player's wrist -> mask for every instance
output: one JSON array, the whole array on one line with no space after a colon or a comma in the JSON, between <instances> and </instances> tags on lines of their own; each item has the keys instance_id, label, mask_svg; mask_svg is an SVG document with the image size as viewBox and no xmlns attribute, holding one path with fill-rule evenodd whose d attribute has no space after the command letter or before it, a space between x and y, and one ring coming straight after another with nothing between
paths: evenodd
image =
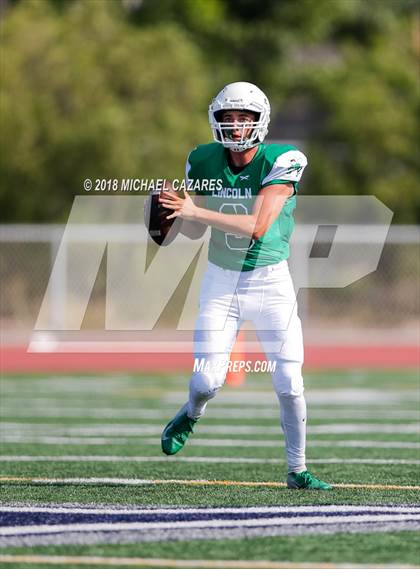
<instances>
[{"instance_id":1,"label":"player's wrist","mask_svg":"<svg viewBox=\"0 0 420 569\"><path fill-rule=\"evenodd\" d=\"M204 221L204 215L203 215L205 210L204 209L197 206L195 206L192 213L193 217L192 218L193 221L200 222Z\"/></svg>"}]
</instances>

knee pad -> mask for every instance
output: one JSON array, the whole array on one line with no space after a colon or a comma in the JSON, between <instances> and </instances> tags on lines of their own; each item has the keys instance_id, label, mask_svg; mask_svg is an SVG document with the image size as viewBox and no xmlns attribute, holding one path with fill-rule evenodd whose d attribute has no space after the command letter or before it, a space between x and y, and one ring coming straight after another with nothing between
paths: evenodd
<instances>
[{"instance_id":1,"label":"knee pad","mask_svg":"<svg viewBox=\"0 0 420 569\"><path fill-rule=\"evenodd\" d=\"M301 370L301 362L284 362L277 361L275 370L272 374L273 385L276 393L279 398L283 396L302 396L304 389L304 385Z\"/></svg>"},{"instance_id":2,"label":"knee pad","mask_svg":"<svg viewBox=\"0 0 420 569\"><path fill-rule=\"evenodd\" d=\"M223 384L225 379L225 375L207 373L203 372L195 372L192 376L190 382L190 390L196 394L196 396L204 398L213 398L217 392Z\"/></svg>"}]
</instances>

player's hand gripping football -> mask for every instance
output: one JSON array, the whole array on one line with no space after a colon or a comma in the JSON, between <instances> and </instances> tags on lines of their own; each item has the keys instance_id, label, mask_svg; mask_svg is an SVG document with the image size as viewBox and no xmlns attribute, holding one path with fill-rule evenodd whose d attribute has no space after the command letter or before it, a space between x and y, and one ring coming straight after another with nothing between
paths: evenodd
<instances>
[{"instance_id":1,"label":"player's hand gripping football","mask_svg":"<svg viewBox=\"0 0 420 569\"><path fill-rule=\"evenodd\" d=\"M197 207L187 192L183 190L184 197L180 197L179 195L172 192L162 192L159 202L168 209L174 210L172 211L174 212L165 218L169 220L173 218L180 217L186 220L194 220L196 216Z\"/></svg>"}]
</instances>

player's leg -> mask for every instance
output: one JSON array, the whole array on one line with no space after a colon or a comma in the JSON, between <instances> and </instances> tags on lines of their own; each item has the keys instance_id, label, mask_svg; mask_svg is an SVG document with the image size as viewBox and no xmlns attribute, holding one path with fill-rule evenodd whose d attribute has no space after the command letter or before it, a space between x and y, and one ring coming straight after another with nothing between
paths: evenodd
<instances>
[{"instance_id":1,"label":"player's leg","mask_svg":"<svg viewBox=\"0 0 420 569\"><path fill-rule=\"evenodd\" d=\"M194 368L190 383L190 392L188 406L188 415L194 419L199 419L204 412L208 401L214 397L225 381L230 354L240 326L240 313L236 289L238 274L231 271L226 271L210 263L203 280L200 292L199 311L195 327L194 338Z\"/></svg>"},{"instance_id":2,"label":"player's leg","mask_svg":"<svg viewBox=\"0 0 420 569\"><path fill-rule=\"evenodd\" d=\"M189 387L189 400L166 427L162 435L162 451L167 454L174 454L182 448L191 433L195 424L204 412L208 401L214 397L226 379L226 371L230 355L240 324L239 310L235 291L236 285L222 269L218 269L212 266L205 276L201 289L199 314L194 335L194 368Z\"/></svg>"},{"instance_id":3,"label":"player's leg","mask_svg":"<svg viewBox=\"0 0 420 569\"><path fill-rule=\"evenodd\" d=\"M262 344L268 360L273 361L274 370L272 374L273 385L280 403L281 415L281 425L285 436L286 452L288 467L288 487L296 488L330 489L329 485L318 480L307 471L306 464L306 404L304 396L304 384L302 375L303 355L303 341L301 323L297 313L297 305L293 285L286 262L271 267L264 280L264 301L260 315L256 324L258 336Z\"/></svg>"},{"instance_id":4,"label":"player's leg","mask_svg":"<svg viewBox=\"0 0 420 569\"><path fill-rule=\"evenodd\" d=\"M214 316L201 313L198 324L202 327L195 331L195 339L194 370L190 382L189 388L188 415L192 418L197 420L204 414L208 401L213 398L224 384L231 351L239 329L239 319L231 314L225 320L220 330L212 330L206 329L207 323L214 324L215 320Z\"/></svg>"},{"instance_id":5,"label":"player's leg","mask_svg":"<svg viewBox=\"0 0 420 569\"><path fill-rule=\"evenodd\" d=\"M288 472L298 472L306 470L306 406L302 373L303 353L302 335L299 320L294 317L290 320L289 329L260 330L256 331L266 353L267 358L273 365L272 378L274 388L280 402L281 416L281 424L285 437ZM269 317L272 323L277 320L275 313ZM271 324L266 315L265 322L267 327Z\"/></svg>"}]
</instances>

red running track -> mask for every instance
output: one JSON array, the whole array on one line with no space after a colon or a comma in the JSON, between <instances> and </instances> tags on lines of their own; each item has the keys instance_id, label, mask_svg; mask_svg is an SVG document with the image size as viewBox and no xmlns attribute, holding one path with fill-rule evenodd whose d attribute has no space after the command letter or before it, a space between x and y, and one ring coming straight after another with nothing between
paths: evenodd
<instances>
[{"instance_id":1,"label":"red running track","mask_svg":"<svg viewBox=\"0 0 420 569\"><path fill-rule=\"evenodd\" d=\"M180 353L62 353L28 353L25 346L7 346L0 350L1 373L94 372L113 372L118 371L141 372L188 372L192 369L193 359L192 354ZM368 346L342 345L320 346L310 345L305 347L305 369L352 369L356 368L383 369L419 368L420 362L420 347L415 345L401 346L380 345ZM264 359L263 354L252 354L244 357L248 360Z\"/></svg>"}]
</instances>

